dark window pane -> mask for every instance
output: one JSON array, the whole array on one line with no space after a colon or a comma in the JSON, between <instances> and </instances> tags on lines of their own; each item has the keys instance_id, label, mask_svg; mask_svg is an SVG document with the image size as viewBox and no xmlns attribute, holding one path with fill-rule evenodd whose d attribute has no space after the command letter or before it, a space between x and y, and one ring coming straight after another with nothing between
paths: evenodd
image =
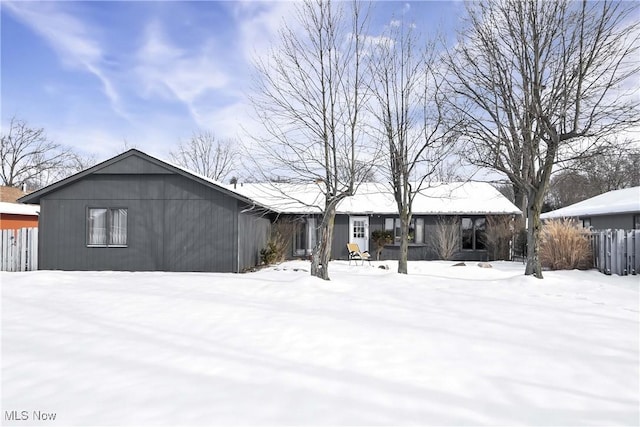
<instances>
[{"instance_id":1,"label":"dark window pane","mask_svg":"<svg viewBox=\"0 0 640 427\"><path fill-rule=\"evenodd\" d=\"M307 228L305 223L299 222L295 225L294 244L294 255L304 254L306 248L307 240L306 230Z\"/></svg>"},{"instance_id":2,"label":"dark window pane","mask_svg":"<svg viewBox=\"0 0 640 427\"><path fill-rule=\"evenodd\" d=\"M462 249L473 250L473 221L469 218L462 218Z\"/></svg>"},{"instance_id":3,"label":"dark window pane","mask_svg":"<svg viewBox=\"0 0 640 427\"><path fill-rule=\"evenodd\" d=\"M475 221L475 250L486 250L486 220L483 218L477 218Z\"/></svg>"}]
</instances>

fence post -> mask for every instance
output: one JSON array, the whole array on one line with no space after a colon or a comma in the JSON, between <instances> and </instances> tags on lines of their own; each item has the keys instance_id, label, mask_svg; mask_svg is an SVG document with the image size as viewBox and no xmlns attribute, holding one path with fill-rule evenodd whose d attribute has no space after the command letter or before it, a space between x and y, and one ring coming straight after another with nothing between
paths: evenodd
<instances>
[{"instance_id":1,"label":"fence post","mask_svg":"<svg viewBox=\"0 0 640 427\"><path fill-rule=\"evenodd\" d=\"M632 275L640 274L640 230L601 230L592 233L592 246L594 263L594 267L605 274Z\"/></svg>"},{"instance_id":2,"label":"fence post","mask_svg":"<svg viewBox=\"0 0 640 427\"><path fill-rule=\"evenodd\" d=\"M17 230L0 230L0 271L8 271L12 272L19 271L31 271L37 269L38 263L38 228L24 228Z\"/></svg>"}]
</instances>

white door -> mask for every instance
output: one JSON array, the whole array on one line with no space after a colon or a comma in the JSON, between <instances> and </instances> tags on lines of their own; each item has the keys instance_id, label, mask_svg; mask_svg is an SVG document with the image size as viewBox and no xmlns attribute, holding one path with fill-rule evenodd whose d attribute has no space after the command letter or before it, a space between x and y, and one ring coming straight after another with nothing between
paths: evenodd
<instances>
[{"instance_id":1,"label":"white door","mask_svg":"<svg viewBox=\"0 0 640 427\"><path fill-rule=\"evenodd\" d=\"M369 251L369 217L365 216L350 216L349 223L349 242L358 244L361 251Z\"/></svg>"}]
</instances>

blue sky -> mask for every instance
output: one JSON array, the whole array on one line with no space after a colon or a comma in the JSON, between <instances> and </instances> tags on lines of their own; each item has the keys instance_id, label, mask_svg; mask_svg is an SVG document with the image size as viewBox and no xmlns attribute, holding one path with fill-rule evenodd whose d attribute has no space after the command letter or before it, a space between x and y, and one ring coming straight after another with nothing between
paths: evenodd
<instances>
[{"instance_id":1,"label":"blue sky","mask_svg":"<svg viewBox=\"0 0 640 427\"><path fill-rule=\"evenodd\" d=\"M4 128L12 116L26 120L32 127L43 127L51 139L86 154L94 154L100 161L122 151L124 143L165 159L179 141L186 140L198 129L209 129L222 138L231 137L246 140L243 128L251 131L249 96L253 58L270 46L282 21L291 19L294 9L293 2L212 1L192 2L66 2L1 2L1 120ZM403 15L413 20L420 31L427 33L439 28L448 35L465 8L461 2L374 2L370 33L377 36L393 18Z\"/></svg>"}]
</instances>

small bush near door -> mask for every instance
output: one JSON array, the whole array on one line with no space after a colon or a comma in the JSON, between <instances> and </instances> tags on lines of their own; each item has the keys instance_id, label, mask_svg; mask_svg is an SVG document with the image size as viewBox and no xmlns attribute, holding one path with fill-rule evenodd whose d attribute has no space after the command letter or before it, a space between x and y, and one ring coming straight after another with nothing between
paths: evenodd
<instances>
[{"instance_id":1,"label":"small bush near door","mask_svg":"<svg viewBox=\"0 0 640 427\"><path fill-rule=\"evenodd\" d=\"M394 239L393 232L389 230L376 230L372 232L372 240L376 247L376 260L379 260L385 245L389 245L389 244L393 243Z\"/></svg>"},{"instance_id":2,"label":"small bush near door","mask_svg":"<svg viewBox=\"0 0 640 427\"><path fill-rule=\"evenodd\" d=\"M592 265L592 255L590 241L590 233L574 220L553 220L545 223L541 231L540 258L543 267L554 270L589 269Z\"/></svg>"},{"instance_id":3,"label":"small bush near door","mask_svg":"<svg viewBox=\"0 0 640 427\"><path fill-rule=\"evenodd\" d=\"M288 220L282 220L272 224L272 227L270 239L267 243L267 246L260 251L261 261L265 264L272 264L284 261L288 252L291 251L290 245L295 231L299 224L294 221Z\"/></svg>"}]
</instances>

